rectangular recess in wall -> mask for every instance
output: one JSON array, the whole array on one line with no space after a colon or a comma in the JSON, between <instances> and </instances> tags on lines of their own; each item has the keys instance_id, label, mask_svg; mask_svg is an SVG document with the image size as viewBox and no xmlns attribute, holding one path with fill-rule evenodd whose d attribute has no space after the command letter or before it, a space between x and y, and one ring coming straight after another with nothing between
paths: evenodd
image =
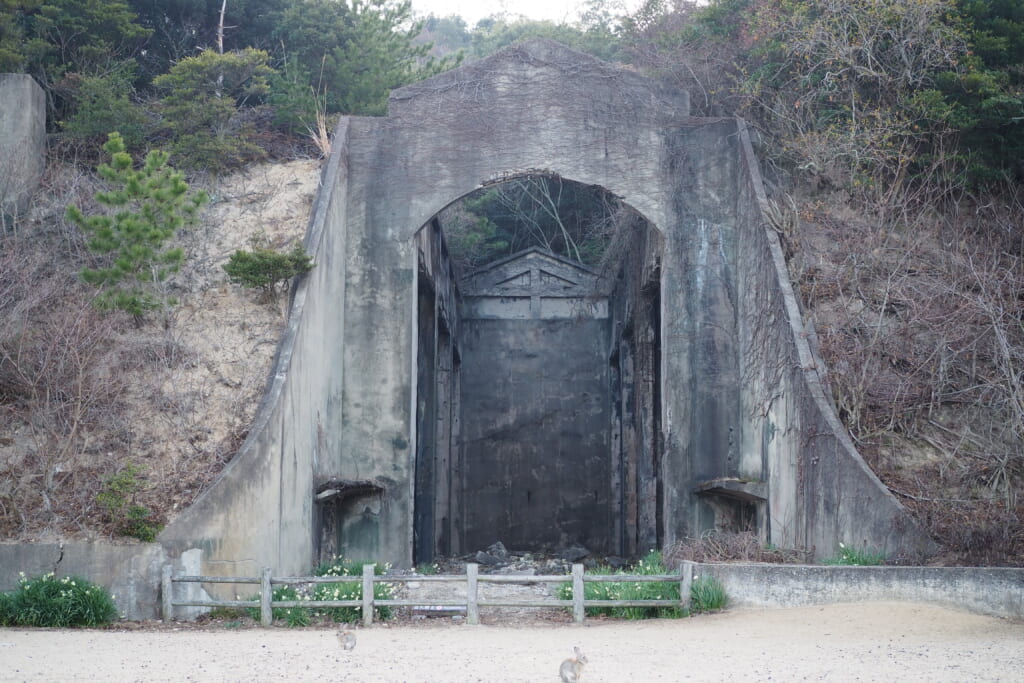
<instances>
[{"instance_id":1,"label":"rectangular recess in wall","mask_svg":"<svg viewBox=\"0 0 1024 683\"><path fill-rule=\"evenodd\" d=\"M580 318L593 319L601 319L608 318L608 299L598 299L541 297L539 317L543 319L576 319Z\"/></svg>"},{"instance_id":2,"label":"rectangular recess in wall","mask_svg":"<svg viewBox=\"0 0 1024 683\"><path fill-rule=\"evenodd\" d=\"M481 297L464 297L462 304L462 318L477 319L528 319L532 317L531 310L531 297L493 297L483 296Z\"/></svg>"}]
</instances>

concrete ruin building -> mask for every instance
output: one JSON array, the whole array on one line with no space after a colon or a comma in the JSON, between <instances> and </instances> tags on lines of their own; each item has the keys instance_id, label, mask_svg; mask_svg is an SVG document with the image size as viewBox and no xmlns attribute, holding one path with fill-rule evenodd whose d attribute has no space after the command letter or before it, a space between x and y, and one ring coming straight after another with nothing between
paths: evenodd
<instances>
[{"instance_id":1,"label":"concrete ruin building","mask_svg":"<svg viewBox=\"0 0 1024 683\"><path fill-rule=\"evenodd\" d=\"M104 578L131 619L155 616L161 568L171 562L176 572L209 576L254 576L267 566L277 575L300 575L333 555L411 566L443 556L471 553L500 540L514 550L553 550L581 544L595 555L635 556L713 530L753 530L762 542L831 557L843 542L911 559L935 547L861 459L833 410L790 283L778 236L765 218L767 202L747 131L741 119L690 117L688 96L625 69L539 39L391 93L387 117L342 117L335 132L304 246L318 265L293 288L288 323L264 397L245 443L214 484L162 531L156 543L128 545L92 543L0 545L0 580L49 567ZM443 211L472 193L510 179L553 177L608 192L637 216L616 250L618 260L600 271L540 248L527 249L468 273L456 273L443 234ZM39 126L17 125L25 145L36 139ZM0 82L21 88L25 79Z\"/></svg>"},{"instance_id":2,"label":"concrete ruin building","mask_svg":"<svg viewBox=\"0 0 1024 683\"><path fill-rule=\"evenodd\" d=\"M515 549L545 549L580 543L596 553L633 555L717 528L755 530L763 542L831 555L840 542L871 545L893 555L913 555L931 544L858 455L825 396L777 238L762 213L766 200L746 128L740 119L690 117L687 94L542 39L514 46L486 59L393 92L386 117L345 117L339 122L305 245L318 266L294 291L290 321L266 395L248 440L214 486L165 529L158 540L171 558L199 550L204 574L254 575L261 565L299 573L331 554L408 565L478 549L498 540ZM482 186L530 174L550 175L606 189L645 217L647 227L633 235L615 277L602 279L580 263L535 248L456 279L437 213Z\"/></svg>"}]
</instances>

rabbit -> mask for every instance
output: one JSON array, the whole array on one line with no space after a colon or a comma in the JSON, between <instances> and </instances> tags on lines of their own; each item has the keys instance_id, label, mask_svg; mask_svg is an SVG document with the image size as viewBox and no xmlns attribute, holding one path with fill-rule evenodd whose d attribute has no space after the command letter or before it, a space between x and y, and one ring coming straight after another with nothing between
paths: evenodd
<instances>
[{"instance_id":1,"label":"rabbit","mask_svg":"<svg viewBox=\"0 0 1024 683\"><path fill-rule=\"evenodd\" d=\"M579 647L574 647L574 656L570 657L563 661L560 667L559 672L562 683L577 683L581 682L583 669L588 660Z\"/></svg>"},{"instance_id":2,"label":"rabbit","mask_svg":"<svg viewBox=\"0 0 1024 683\"><path fill-rule=\"evenodd\" d=\"M354 649L356 642L356 633L348 629L338 631L337 636L343 649L347 651Z\"/></svg>"}]
</instances>

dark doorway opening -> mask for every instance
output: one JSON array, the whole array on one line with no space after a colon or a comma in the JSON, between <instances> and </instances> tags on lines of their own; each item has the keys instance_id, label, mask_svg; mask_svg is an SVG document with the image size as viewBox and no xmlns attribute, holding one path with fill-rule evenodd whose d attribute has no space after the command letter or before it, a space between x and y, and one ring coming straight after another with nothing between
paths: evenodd
<instances>
[{"instance_id":1,"label":"dark doorway opening","mask_svg":"<svg viewBox=\"0 0 1024 683\"><path fill-rule=\"evenodd\" d=\"M636 556L659 545L663 535L661 469L660 272L662 238L651 224L603 190L558 179L534 180L497 198L485 199L486 188L450 206L417 234L418 262L414 561L418 563L479 550L499 541L514 550L550 551L581 544L594 554ZM553 220L540 208L518 208L533 203L558 210ZM489 240L497 254L480 247ZM532 244L523 235L533 232Z\"/></svg>"}]
</instances>

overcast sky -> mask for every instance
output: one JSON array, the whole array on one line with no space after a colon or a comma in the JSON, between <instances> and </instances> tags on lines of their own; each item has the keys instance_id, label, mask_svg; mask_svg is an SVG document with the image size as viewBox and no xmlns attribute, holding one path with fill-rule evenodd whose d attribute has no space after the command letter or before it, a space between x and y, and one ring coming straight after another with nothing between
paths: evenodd
<instances>
[{"instance_id":1,"label":"overcast sky","mask_svg":"<svg viewBox=\"0 0 1024 683\"><path fill-rule=\"evenodd\" d=\"M425 16L432 13L438 16L460 15L471 29L478 20L491 14L504 12L514 15L524 15L531 19L561 21L571 22L577 20L581 11L585 8L585 0L423 0L412 0L413 10L419 14ZM630 10L634 9L639 5L641 0L617 0Z\"/></svg>"}]
</instances>

